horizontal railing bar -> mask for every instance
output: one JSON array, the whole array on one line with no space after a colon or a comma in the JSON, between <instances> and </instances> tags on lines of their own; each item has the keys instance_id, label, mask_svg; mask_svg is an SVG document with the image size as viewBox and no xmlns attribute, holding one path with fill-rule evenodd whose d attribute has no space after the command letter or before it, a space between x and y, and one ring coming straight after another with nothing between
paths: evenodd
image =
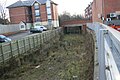
<instances>
[{"instance_id":1,"label":"horizontal railing bar","mask_svg":"<svg viewBox=\"0 0 120 80\"><path fill-rule=\"evenodd\" d=\"M120 80L120 70L119 72L120 66L120 62L119 64L120 60L120 32L119 32L116 30L108 26L101 23L97 23L99 22L95 23L87 24L89 30L94 30L95 34L96 34L97 44L99 54L101 54L100 46L99 47L100 43L100 39L101 41L100 33L101 35L100 29L105 29L109 32L102 34L105 35L104 40L105 53L104 51L105 54L102 56L105 56L106 60L105 58L106 64L106 70L107 68L106 73L106 77L107 79L105 80ZM99 66L101 69L100 65L104 65L102 64L99 65ZM102 78L100 79L102 80ZM108 75L110 76L107 76Z\"/></svg>"},{"instance_id":2,"label":"horizontal railing bar","mask_svg":"<svg viewBox=\"0 0 120 80\"><path fill-rule=\"evenodd\" d=\"M120 74L114 59L110 48L109 49L109 44L108 46L106 39L105 41L105 48L107 52L109 55L110 56L106 58L108 58L110 64L109 65L110 70L112 74L112 78L116 78L112 80L120 80Z\"/></svg>"}]
</instances>

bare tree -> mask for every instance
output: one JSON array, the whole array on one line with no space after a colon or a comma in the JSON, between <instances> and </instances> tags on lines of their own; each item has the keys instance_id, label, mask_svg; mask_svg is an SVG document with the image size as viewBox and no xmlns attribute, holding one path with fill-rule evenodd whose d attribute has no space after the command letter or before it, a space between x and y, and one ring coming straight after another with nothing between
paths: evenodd
<instances>
[{"instance_id":1,"label":"bare tree","mask_svg":"<svg viewBox=\"0 0 120 80\"><path fill-rule=\"evenodd\" d=\"M3 24L6 24L6 8L5 8L7 0L3 3L0 3L0 17L2 21L3 19Z\"/></svg>"},{"instance_id":2,"label":"bare tree","mask_svg":"<svg viewBox=\"0 0 120 80\"><path fill-rule=\"evenodd\" d=\"M65 11L64 10L63 14L59 15L59 21L60 27L64 21L75 20L81 20L85 19L84 16L83 16L80 14L76 14L70 15L70 13Z\"/></svg>"}]
</instances>

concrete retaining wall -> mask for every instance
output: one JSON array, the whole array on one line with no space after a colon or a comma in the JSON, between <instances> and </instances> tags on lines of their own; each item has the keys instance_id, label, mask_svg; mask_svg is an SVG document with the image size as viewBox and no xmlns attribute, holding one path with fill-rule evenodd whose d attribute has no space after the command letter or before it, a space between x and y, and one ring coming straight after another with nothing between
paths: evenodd
<instances>
[{"instance_id":1,"label":"concrete retaining wall","mask_svg":"<svg viewBox=\"0 0 120 80\"><path fill-rule=\"evenodd\" d=\"M19 24L14 24L10 25L0 25L0 34L2 34L12 32L16 32L20 31Z\"/></svg>"}]
</instances>

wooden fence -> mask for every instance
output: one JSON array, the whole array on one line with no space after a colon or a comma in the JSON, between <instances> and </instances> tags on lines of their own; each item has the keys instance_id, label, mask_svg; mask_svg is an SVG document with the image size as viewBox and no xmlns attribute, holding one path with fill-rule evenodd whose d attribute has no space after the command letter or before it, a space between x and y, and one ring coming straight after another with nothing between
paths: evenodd
<instances>
[{"instance_id":1,"label":"wooden fence","mask_svg":"<svg viewBox=\"0 0 120 80\"><path fill-rule=\"evenodd\" d=\"M2 43L0 46L0 64L2 62L6 62L4 61L11 59L9 58L14 57L18 55L27 53L27 52L32 50L36 50L40 49L40 45L46 42L52 40L50 39L54 39L54 37L58 36L60 32L61 33L62 32L62 28L58 28L58 29L46 31L46 32L34 34L26 37L20 40L13 41L8 43Z\"/></svg>"}]
</instances>

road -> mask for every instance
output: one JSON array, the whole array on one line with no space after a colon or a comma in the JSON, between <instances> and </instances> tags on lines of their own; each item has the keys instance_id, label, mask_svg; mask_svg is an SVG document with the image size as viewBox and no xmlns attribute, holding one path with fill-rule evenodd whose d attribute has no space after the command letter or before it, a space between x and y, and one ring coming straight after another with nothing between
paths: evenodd
<instances>
[{"instance_id":1,"label":"road","mask_svg":"<svg viewBox=\"0 0 120 80\"><path fill-rule=\"evenodd\" d=\"M26 31L19 33L9 36L8 37L13 40L16 40L24 38L26 36L31 35L30 31Z\"/></svg>"}]
</instances>

